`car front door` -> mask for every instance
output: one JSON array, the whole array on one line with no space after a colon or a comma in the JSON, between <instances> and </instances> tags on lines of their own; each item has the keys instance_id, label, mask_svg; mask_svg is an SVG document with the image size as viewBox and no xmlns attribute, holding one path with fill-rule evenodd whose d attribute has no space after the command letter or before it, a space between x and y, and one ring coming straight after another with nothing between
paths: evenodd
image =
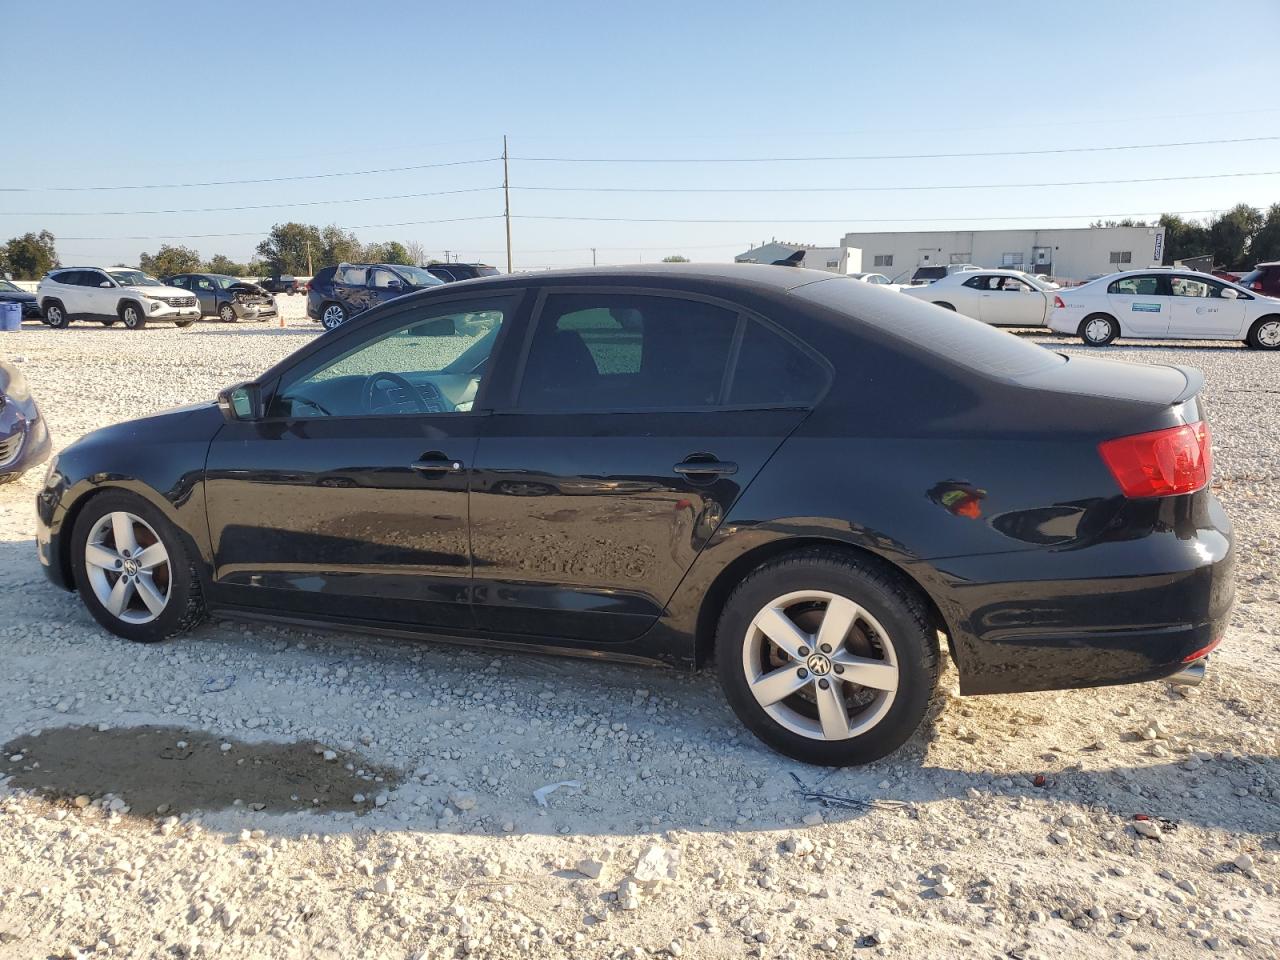
<instances>
[{"instance_id":1,"label":"car front door","mask_svg":"<svg viewBox=\"0 0 1280 960\"><path fill-rule=\"evenodd\" d=\"M1107 299L1110 312L1119 321L1122 335L1161 337L1166 335L1169 328L1171 309L1167 275L1152 274L1122 277L1112 282L1107 289Z\"/></svg>"},{"instance_id":2,"label":"car front door","mask_svg":"<svg viewBox=\"0 0 1280 960\"><path fill-rule=\"evenodd\" d=\"M997 276L991 279L986 290L980 293L981 319L989 324L1009 326L1036 326L1043 325L1047 303L1045 295L1015 277Z\"/></svg>"},{"instance_id":3,"label":"car front door","mask_svg":"<svg viewBox=\"0 0 1280 960\"><path fill-rule=\"evenodd\" d=\"M1205 278L1174 275L1169 278L1171 293L1171 315L1168 335L1177 338L1208 338L1241 339L1244 335L1246 305L1242 299L1222 295L1228 288L1223 284Z\"/></svg>"},{"instance_id":4,"label":"car front door","mask_svg":"<svg viewBox=\"0 0 1280 960\"><path fill-rule=\"evenodd\" d=\"M261 420L230 420L215 437L208 455L205 489L214 564L211 605L222 603L300 619L343 620L393 627L464 632L474 626L470 602L471 558L468 537L468 483L483 415L477 405L487 387L488 358L513 320L523 294L517 291L497 296L472 296L405 305L369 325L345 329L262 389L270 396ZM454 334L460 314L488 317L466 337Z\"/></svg>"},{"instance_id":5,"label":"car front door","mask_svg":"<svg viewBox=\"0 0 1280 960\"><path fill-rule=\"evenodd\" d=\"M374 304L384 302L405 294L404 280L392 271L381 267L374 267L369 269L368 276L368 283L371 293L371 299Z\"/></svg>"},{"instance_id":6,"label":"car front door","mask_svg":"<svg viewBox=\"0 0 1280 960\"><path fill-rule=\"evenodd\" d=\"M70 312L102 317L114 316L120 299L118 286L105 272L98 270L86 270L80 272L81 284L78 289L79 297L83 305L77 308L69 308Z\"/></svg>"},{"instance_id":7,"label":"car front door","mask_svg":"<svg viewBox=\"0 0 1280 960\"><path fill-rule=\"evenodd\" d=\"M213 280L207 277L197 275L191 277L189 288L195 296L202 316L212 316L218 313L218 306L217 298L218 290Z\"/></svg>"},{"instance_id":8,"label":"car front door","mask_svg":"<svg viewBox=\"0 0 1280 960\"><path fill-rule=\"evenodd\" d=\"M653 625L700 550L757 472L802 419L828 380L826 363L764 321L724 302L634 289L574 288L543 291L513 391L484 423L472 489L471 532L476 581L475 610L479 627L516 640L547 638L569 645L632 641Z\"/></svg>"}]
</instances>

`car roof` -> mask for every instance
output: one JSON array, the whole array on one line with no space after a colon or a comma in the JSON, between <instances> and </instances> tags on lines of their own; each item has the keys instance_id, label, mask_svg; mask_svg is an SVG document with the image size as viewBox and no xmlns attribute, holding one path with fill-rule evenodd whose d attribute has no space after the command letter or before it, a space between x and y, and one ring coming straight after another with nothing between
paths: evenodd
<instances>
[{"instance_id":1,"label":"car roof","mask_svg":"<svg viewBox=\"0 0 1280 960\"><path fill-rule=\"evenodd\" d=\"M561 281L586 281L597 280L603 283L623 283L631 281L641 284L656 280L677 280L723 282L769 288L780 291L787 291L811 283L843 277L843 275L815 269L767 264L731 263L668 263L572 268L484 277L468 282L472 284L499 285L513 284L526 285L530 283L551 284Z\"/></svg>"}]
</instances>

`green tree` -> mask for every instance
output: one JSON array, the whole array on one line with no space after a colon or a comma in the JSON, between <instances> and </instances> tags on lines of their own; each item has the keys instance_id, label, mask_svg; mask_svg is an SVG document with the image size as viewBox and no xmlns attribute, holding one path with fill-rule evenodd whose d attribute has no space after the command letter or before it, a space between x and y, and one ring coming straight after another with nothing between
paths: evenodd
<instances>
[{"instance_id":1,"label":"green tree","mask_svg":"<svg viewBox=\"0 0 1280 960\"><path fill-rule=\"evenodd\" d=\"M364 250L360 242L353 233L331 224L320 230L321 248L319 259L314 264L316 271L323 266L335 265L342 262L362 262Z\"/></svg>"},{"instance_id":2,"label":"green tree","mask_svg":"<svg viewBox=\"0 0 1280 960\"><path fill-rule=\"evenodd\" d=\"M1209 230L1204 225L1195 221L1188 221L1177 215L1165 214L1160 217L1157 225L1165 229L1164 264L1171 264L1176 261L1203 255L1210 252Z\"/></svg>"},{"instance_id":3,"label":"green tree","mask_svg":"<svg viewBox=\"0 0 1280 960\"><path fill-rule=\"evenodd\" d=\"M204 267L208 272L233 276L245 276L247 272L246 266L238 263L219 253L210 258Z\"/></svg>"},{"instance_id":4,"label":"green tree","mask_svg":"<svg viewBox=\"0 0 1280 960\"><path fill-rule=\"evenodd\" d=\"M198 252L188 247L162 244L156 254L152 255L144 252L140 257L139 266L142 271L157 277L163 277L181 273L193 272L201 269L202 260Z\"/></svg>"},{"instance_id":5,"label":"green tree","mask_svg":"<svg viewBox=\"0 0 1280 960\"><path fill-rule=\"evenodd\" d=\"M1242 269L1249 265L1249 251L1250 243L1263 225L1263 213L1256 208L1242 203L1213 219L1209 225L1209 243L1215 264L1230 269Z\"/></svg>"},{"instance_id":6,"label":"green tree","mask_svg":"<svg viewBox=\"0 0 1280 960\"><path fill-rule=\"evenodd\" d=\"M1148 226L1146 221L1129 218L1123 218L1119 220L1110 219L1108 220L1098 220L1090 223L1090 227L1097 228L1128 227L1143 227Z\"/></svg>"},{"instance_id":7,"label":"green tree","mask_svg":"<svg viewBox=\"0 0 1280 960\"><path fill-rule=\"evenodd\" d=\"M1267 210L1263 223L1253 237L1250 245L1248 266L1261 262L1280 260L1280 203L1273 203Z\"/></svg>"},{"instance_id":8,"label":"green tree","mask_svg":"<svg viewBox=\"0 0 1280 960\"><path fill-rule=\"evenodd\" d=\"M12 273L17 280L37 280L50 270L60 265L56 252L54 235L46 229L37 233L32 232L10 239L0 250L0 262L4 271Z\"/></svg>"},{"instance_id":9,"label":"green tree","mask_svg":"<svg viewBox=\"0 0 1280 960\"><path fill-rule=\"evenodd\" d=\"M312 225L290 222L274 225L267 238L258 244L256 251L264 263L268 274L283 274L308 275L310 271L308 265L309 258L314 264L314 269L318 269L327 263L323 258L323 242L319 228Z\"/></svg>"},{"instance_id":10,"label":"green tree","mask_svg":"<svg viewBox=\"0 0 1280 960\"><path fill-rule=\"evenodd\" d=\"M681 255L669 255L671 256L664 257L662 262L669 263L686 263L690 262L688 258Z\"/></svg>"},{"instance_id":11,"label":"green tree","mask_svg":"<svg viewBox=\"0 0 1280 960\"><path fill-rule=\"evenodd\" d=\"M414 259L406 246L397 241L389 241L383 245L382 256L377 262L404 265L416 265Z\"/></svg>"}]
</instances>

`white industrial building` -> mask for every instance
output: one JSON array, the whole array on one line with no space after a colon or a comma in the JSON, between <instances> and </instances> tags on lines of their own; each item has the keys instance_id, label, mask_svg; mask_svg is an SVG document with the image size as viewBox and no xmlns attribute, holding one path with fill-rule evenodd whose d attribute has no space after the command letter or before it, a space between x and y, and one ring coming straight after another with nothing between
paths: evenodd
<instances>
[{"instance_id":1,"label":"white industrial building","mask_svg":"<svg viewBox=\"0 0 1280 960\"><path fill-rule=\"evenodd\" d=\"M860 269L882 273L895 280L908 280L918 267L967 263L989 268L1011 268L1067 280L1079 280L1122 270L1141 268L1164 262L1164 227L1089 227L1085 228L856 233L846 233L841 247L859 250Z\"/></svg>"},{"instance_id":2,"label":"white industrial building","mask_svg":"<svg viewBox=\"0 0 1280 960\"><path fill-rule=\"evenodd\" d=\"M734 262L771 264L786 259L799 251L804 251L803 260L797 265L811 269L817 269L840 274L857 273L863 271L861 250L846 244L834 247L820 247L812 245L770 241L736 256Z\"/></svg>"}]
</instances>

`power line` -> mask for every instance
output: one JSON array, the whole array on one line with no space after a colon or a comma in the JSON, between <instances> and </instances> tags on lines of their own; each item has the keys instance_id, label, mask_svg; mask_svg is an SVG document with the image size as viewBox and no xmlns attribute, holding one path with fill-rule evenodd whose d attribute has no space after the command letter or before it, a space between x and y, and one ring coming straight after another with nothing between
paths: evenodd
<instances>
[{"instance_id":1,"label":"power line","mask_svg":"<svg viewBox=\"0 0 1280 960\"><path fill-rule=\"evenodd\" d=\"M638 193L642 194L663 193L800 193L877 192L1031 188L1088 185L1136 184L1268 176L1280 175L1280 171L1263 171L1159 177L1007 183L854 186L838 187L614 187L513 185L510 189L525 191L603 193Z\"/></svg>"},{"instance_id":2,"label":"power line","mask_svg":"<svg viewBox=\"0 0 1280 960\"><path fill-rule=\"evenodd\" d=\"M1126 218L1168 215L1187 215L1213 212L1220 208L1206 208L1201 210L1191 210L1130 213L1086 213L1045 215L933 217L919 218L890 218L872 219L851 217L831 218L779 218L757 219L719 218L667 218L591 217L544 215L512 215L516 219L560 221L647 223L767 224L796 224L913 223L1006 221L1023 220Z\"/></svg>"},{"instance_id":3,"label":"power line","mask_svg":"<svg viewBox=\"0 0 1280 960\"><path fill-rule=\"evenodd\" d=\"M0 212L0 216L37 216L41 217L60 216L131 216L239 211L332 205L444 196L495 191L503 188L496 186L368 197L219 207L118 211L101 211L81 212L77 211L13 212Z\"/></svg>"},{"instance_id":4,"label":"power line","mask_svg":"<svg viewBox=\"0 0 1280 960\"><path fill-rule=\"evenodd\" d=\"M104 237L78 237L70 236L58 237L59 241L110 241L133 240L178 240L228 238L262 236L268 234L270 230L258 230L241 232L196 234L192 235L139 235ZM341 228L348 230L384 228L502 219L502 214L488 215L369 224L345 226Z\"/></svg>"},{"instance_id":5,"label":"power line","mask_svg":"<svg viewBox=\"0 0 1280 960\"><path fill-rule=\"evenodd\" d=\"M1280 136L1252 137L1121 145L1038 149L912 154L875 154L819 156L739 157L704 158L694 157L641 158L621 157L595 158L573 157L534 157L512 156L512 160L528 162L566 163L749 163L865 161L920 159L986 158L1004 156L1029 156L1174 148L1205 145L1253 143L1280 140Z\"/></svg>"},{"instance_id":6,"label":"power line","mask_svg":"<svg viewBox=\"0 0 1280 960\"><path fill-rule=\"evenodd\" d=\"M77 192L185 188L217 186L263 184L392 173L471 165L494 162L500 158L487 158L383 168L315 174L274 177L178 183L80 186L44 186L0 187L0 192Z\"/></svg>"}]
</instances>

